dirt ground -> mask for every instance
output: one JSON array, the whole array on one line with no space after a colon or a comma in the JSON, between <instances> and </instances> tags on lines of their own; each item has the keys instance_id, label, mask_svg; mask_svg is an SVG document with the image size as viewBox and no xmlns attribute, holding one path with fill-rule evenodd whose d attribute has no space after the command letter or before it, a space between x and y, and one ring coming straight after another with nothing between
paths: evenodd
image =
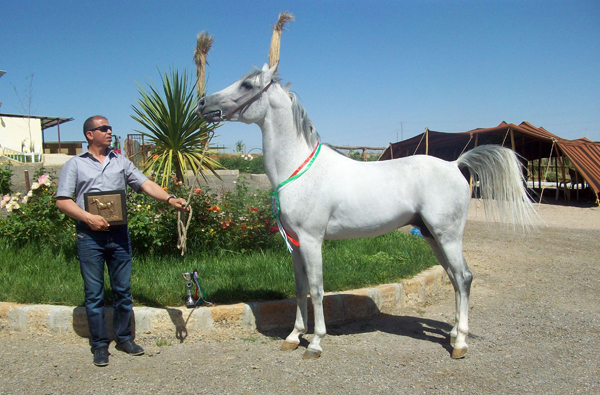
<instances>
[{"instance_id":1,"label":"dirt ground","mask_svg":"<svg viewBox=\"0 0 600 395\"><path fill-rule=\"evenodd\" d=\"M432 303L379 316L375 319L328 327L328 335L322 342L324 351L320 359L308 361L300 359L308 342L303 342L297 351L283 352L278 349L290 328L268 333L233 333L229 336L189 338L181 343L174 338L139 337L138 341L146 350L145 356L131 357L110 347L110 365L104 368L94 367L87 340L48 335L40 336L0 332L0 394L134 394L143 393L166 394L287 394L306 393L329 394L448 394L452 393L487 394L547 394L600 393L600 252L600 208L542 205L538 209L545 224L530 234L513 233L494 223L486 222L481 206L473 199L464 239L465 256L474 274L470 305L469 352L463 360L451 360L448 338L454 315L454 297L449 287Z\"/></svg>"}]
</instances>

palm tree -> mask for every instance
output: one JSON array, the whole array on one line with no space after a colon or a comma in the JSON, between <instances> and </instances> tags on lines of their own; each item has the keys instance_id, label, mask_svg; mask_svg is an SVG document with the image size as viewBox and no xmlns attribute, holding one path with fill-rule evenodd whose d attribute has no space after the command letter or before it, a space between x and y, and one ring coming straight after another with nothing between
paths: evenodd
<instances>
[{"instance_id":1,"label":"palm tree","mask_svg":"<svg viewBox=\"0 0 600 395\"><path fill-rule=\"evenodd\" d=\"M180 75L176 70L171 70L170 74L164 71L161 73L162 85L161 93L151 81L147 90L138 84L139 93L141 97L137 102L138 107L131 105L135 113L132 118L141 124L147 131L135 130L149 138L152 147L139 153L149 158L145 161L143 168L146 173L154 173L162 187L166 187L173 172L178 180L183 181L187 171L191 170L196 174L200 167L213 171L219 165L203 153L211 137L218 125L209 125L196 113L197 101L193 86L189 82L187 71Z\"/></svg>"}]
</instances>

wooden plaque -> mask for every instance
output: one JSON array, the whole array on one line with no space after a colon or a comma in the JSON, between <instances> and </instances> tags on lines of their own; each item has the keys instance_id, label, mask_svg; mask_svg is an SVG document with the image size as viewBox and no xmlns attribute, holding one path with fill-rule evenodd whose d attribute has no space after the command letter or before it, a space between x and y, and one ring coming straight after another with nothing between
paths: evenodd
<instances>
[{"instance_id":1,"label":"wooden plaque","mask_svg":"<svg viewBox=\"0 0 600 395\"><path fill-rule=\"evenodd\" d=\"M85 210L90 213L104 217L110 225L123 225L127 224L126 198L126 194L124 190L116 190L112 191L94 192L84 193L84 200Z\"/></svg>"}]
</instances>

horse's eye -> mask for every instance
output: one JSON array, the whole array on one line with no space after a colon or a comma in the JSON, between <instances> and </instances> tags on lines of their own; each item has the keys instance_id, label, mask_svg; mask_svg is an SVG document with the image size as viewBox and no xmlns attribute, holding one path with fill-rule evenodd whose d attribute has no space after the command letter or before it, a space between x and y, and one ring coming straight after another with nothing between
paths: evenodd
<instances>
[{"instance_id":1,"label":"horse's eye","mask_svg":"<svg viewBox=\"0 0 600 395\"><path fill-rule=\"evenodd\" d=\"M241 84L241 87L247 90L250 90L254 87L248 82L246 81Z\"/></svg>"}]
</instances>

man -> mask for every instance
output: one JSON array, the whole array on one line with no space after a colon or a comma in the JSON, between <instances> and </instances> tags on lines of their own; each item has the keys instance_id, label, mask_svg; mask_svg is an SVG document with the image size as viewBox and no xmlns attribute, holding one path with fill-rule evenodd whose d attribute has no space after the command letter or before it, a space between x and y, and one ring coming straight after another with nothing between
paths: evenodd
<instances>
[{"instance_id":1,"label":"man","mask_svg":"<svg viewBox=\"0 0 600 395\"><path fill-rule=\"evenodd\" d=\"M112 128L106 118L101 116L92 116L84 122L83 131L88 143L88 151L69 160L63 167L60 175L57 193L57 207L65 214L77 220L77 244L81 273L84 281L85 305L89 328L92 338L91 343L95 366L108 366L108 351L109 341L107 329L104 319L104 263L108 267L114 299L113 308L113 326L117 341L116 348L132 355L142 355L145 351L134 342L130 326L133 303L130 290L130 283L132 260L131 247L127 225L110 225L104 217L85 211L84 194L91 192L125 191L128 184L137 192L142 191L157 200L164 202L181 211L189 210L184 199L171 196L157 184L146 177L125 157L116 153L109 148L112 138Z\"/></svg>"}]
</instances>

